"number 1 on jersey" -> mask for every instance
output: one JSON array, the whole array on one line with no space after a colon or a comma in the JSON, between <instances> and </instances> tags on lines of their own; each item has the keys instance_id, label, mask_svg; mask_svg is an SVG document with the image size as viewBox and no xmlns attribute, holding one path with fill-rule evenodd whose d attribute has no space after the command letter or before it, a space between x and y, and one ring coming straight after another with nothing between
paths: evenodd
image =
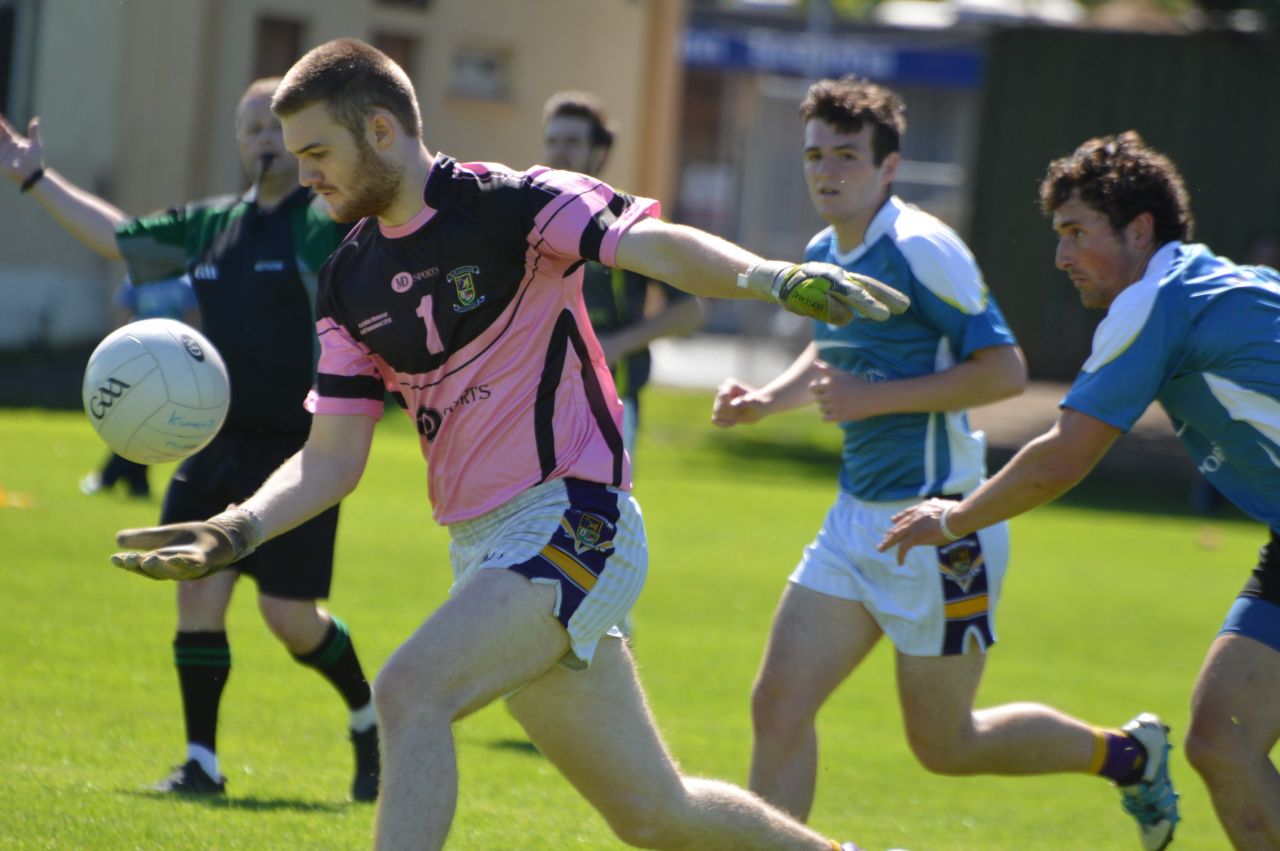
<instances>
[{"instance_id":1,"label":"number 1 on jersey","mask_svg":"<svg viewBox=\"0 0 1280 851\"><path fill-rule=\"evenodd\" d=\"M415 312L419 316L423 319L426 330L426 347L429 354L438 355L444 353L444 346L433 318L432 307L432 297L429 293L422 298Z\"/></svg>"}]
</instances>

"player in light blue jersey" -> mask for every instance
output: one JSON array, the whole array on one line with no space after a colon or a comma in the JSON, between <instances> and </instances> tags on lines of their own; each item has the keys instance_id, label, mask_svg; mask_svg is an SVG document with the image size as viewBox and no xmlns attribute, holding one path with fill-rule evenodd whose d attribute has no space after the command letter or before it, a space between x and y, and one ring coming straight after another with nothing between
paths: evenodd
<instances>
[{"instance_id":1,"label":"player in light blue jersey","mask_svg":"<svg viewBox=\"0 0 1280 851\"><path fill-rule=\"evenodd\" d=\"M1045 705L1022 703L974 710L974 699L995 633L993 619L1008 558L1008 529L998 523L911 553L903 570L895 558L876 549L894 514L923 497L964 495L979 487L986 472L983 436L970 428L965 409L1018 394L1026 381L1024 360L967 247L949 227L892 195L905 110L896 93L863 81L849 79L814 83L799 112L804 125L804 170L815 209L831 225L811 241L806 257L879 278L911 296L911 309L877 326L856 321L843 328L815 324L815 340L785 373L758 390L729 378L718 391L712 421L721 426L750 423L770 414L815 401L825 421L839 423L844 436L838 498L782 595L752 699L755 736L750 777L752 790L796 815L807 817L813 801L817 763L816 714L829 695L860 664L883 634L895 644L898 685L909 744L925 768L948 775L1092 772L1124 785L1141 778L1150 747L1160 750L1165 742L1163 727L1145 714L1122 730L1097 728Z\"/></svg>"},{"instance_id":2,"label":"player in light blue jersey","mask_svg":"<svg viewBox=\"0 0 1280 851\"><path fill-rule=\"evenodd\" d=\"M1152 401L1160 402L1199 469L1226 498L1270 528L1270 540L1209 651L1194 690L1186 756L1205 781L1224 829L1236 848L1280 848L1280 775L1269 757L1280 736L1280 275L1270 267L1237 265L1189 241L1194 228L1187 193L1175 166L1133 132L1086 141L1071 156L1052 162L1041 187L1041 204L1058 234L1057 266L1068 274L1085 307L1108 310L1095 335L1092 352L1063 402L1059 420L1051 431L1031 442L990 483L959 503L931 500L902 513L881 548L898 547L899 553L1014 516L1056 498L1077 483Z\"/></svg>"}]
</instances>

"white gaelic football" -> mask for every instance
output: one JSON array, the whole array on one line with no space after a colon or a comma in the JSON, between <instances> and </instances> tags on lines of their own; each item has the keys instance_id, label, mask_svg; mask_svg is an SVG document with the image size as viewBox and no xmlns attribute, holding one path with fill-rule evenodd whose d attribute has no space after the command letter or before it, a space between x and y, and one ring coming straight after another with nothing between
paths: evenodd
<instances>
[{"instance_id":1,"label":"white gaelic football","mask_svg":"<svg viewBox=\"0 0 1280 851\"><path fill-rule=\"evenodd\" d=\"M97 433L114 452L132 461L149 464L182 459L201 449L213 439L225 420L230 404L229 379L223 360L209 341L196 330L176 320L156 318L129 323L104 338L89 358L82 385L82 397L86 414Z\"/></svg>"}]
</instances>

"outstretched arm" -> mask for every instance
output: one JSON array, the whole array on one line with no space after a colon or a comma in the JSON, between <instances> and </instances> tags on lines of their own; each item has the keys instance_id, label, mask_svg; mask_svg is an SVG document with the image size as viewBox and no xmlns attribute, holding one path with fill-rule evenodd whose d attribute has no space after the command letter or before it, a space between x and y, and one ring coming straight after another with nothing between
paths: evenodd
<instances>
[{"instance_id":1,"label":"outstretched arm","mask_svg":"<svg viewBox=\"0 0 1280 851\"><path fill-rule=\"evenodd\" d=\"M0 115L0 171L35 200L69 233L93 251L108 259L122 259L114 239L117 228L128 220L128 216L112 204L76 186L54 170L44 166L38 118L31 119L27 137L20 134L4 117Z\"/></svg>"},{"instance_id":2,"label":"outstretched arm","mask_svg":"<svg viewBox=\"0 0 1280 851\"><path fill-rule=\"evenodd\" d=\"M883 552L897 545L900 564L908 550L918 545L939 545L1010 518L1056 499L1076 485L1100 460L1121 433L1119 429L1091 416L1065 407L1051 430L1031 441L996 475L960 502L932 499L900 512L893 519L893 525L877 548Z\"/></svg>"},{"instance_id":3,"label":"outstretched arm","mask_svg":"<svg viewBox=\"0 0 1280 851\"><path fill-rule=\"evenodd\" d=\"M332 506L354 489L365 467L375 425L373 418L357 415L315 415L307 444L269 477L256 493L238 506L202 523L184 523L152 528L124 530L117 534L117 544L128 550L112 555L112 562L124 569L156 579L192 580L227 567L265 541L298 526Z\"/></svg>"},{"instance_id":4,"label":"outstretched arm","mask_svg":"<svg viewBox=\"0 0 1280 851\"><path fill-rule=\"evenodd\" d=\"M849 273L837 266L821 263L792 264L782 261L768 261L736 245L704 231L647 217L632 225L618 241L615 264L696 295L723 298L754 298L778 303L794 313L837 324L847 324L856 313L879 321L906 310L911 302L903 294L874 279Z\"/></svg>"}]
</instances>

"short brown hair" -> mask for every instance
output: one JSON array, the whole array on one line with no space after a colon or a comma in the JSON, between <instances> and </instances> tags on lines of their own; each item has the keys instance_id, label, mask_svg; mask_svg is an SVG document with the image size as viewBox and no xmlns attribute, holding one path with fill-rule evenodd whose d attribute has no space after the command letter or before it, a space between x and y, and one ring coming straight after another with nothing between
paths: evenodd
<instances>
[{"instance_id":1,"label":"short brown hair","mask_svg":"<svg viewBox=\"0 0 1280 851\"><path fill-rule=\"evenodd\" d=\"M798 111L803 123L815 119L826 122L843 133L858 133L867 122L873 126L872 149L874 164L880 165L888 154L900 150L901 140L906 131L905 105L901 97L894 91L856 76L847 76L840 79L822 79L811 85Z\"/></svg>"},{"instance_id":2,"label":"short brown hair","mask_svg":"<svg viewBox=\"0 0 1280 851\"><path fill-rule=\"evenodd\" d=\"M341 38L321 45L308 52L291 67L278 87L272 102L272 109L277 115L286 116L300 111L313 103L323 103L332 117L359 138L363 136L365 123L374 109L385 109L395 117L409 136L419 138L422 132L420 112L412 84L405 72L388 56L365 42L352 38Z\"/></svg>"},{"instance_id":3,"label":"short brown hair","mask_svg":"<svg viewBox=\"0 0 1280 851\"><path fill-rule=\"evenodd\" d=\"M556 93L549 98L544 107L543 120L544 127L552 120L559 117L578 118L586 120L590 126L590 140L593 147L611 148L616 134L607 118L598 98L589 92L569 90Z\"/></svg>"},{"instance_id":4,"label":"short brown hair","mask_svg":"<svg viewBox=\"0 0 1280 851\"><path fill-rule=\"evenodd\" d=\"M1097 137L1084 142L1071 155L1052 161L1040 186L1040 204L1045 215L1050 215L1078 190L1082 201L1091 208L1105 214L1114 229L1121 230L1143 212L1150 212L1154 219L1154 237L1159 244L1171 241L1187 241L1193 237L1194 222L1184 182L1176 167L1168 157L1148 146L1137 132L1130 130L1117 135Z\"/></svg>"}]
</instances>

